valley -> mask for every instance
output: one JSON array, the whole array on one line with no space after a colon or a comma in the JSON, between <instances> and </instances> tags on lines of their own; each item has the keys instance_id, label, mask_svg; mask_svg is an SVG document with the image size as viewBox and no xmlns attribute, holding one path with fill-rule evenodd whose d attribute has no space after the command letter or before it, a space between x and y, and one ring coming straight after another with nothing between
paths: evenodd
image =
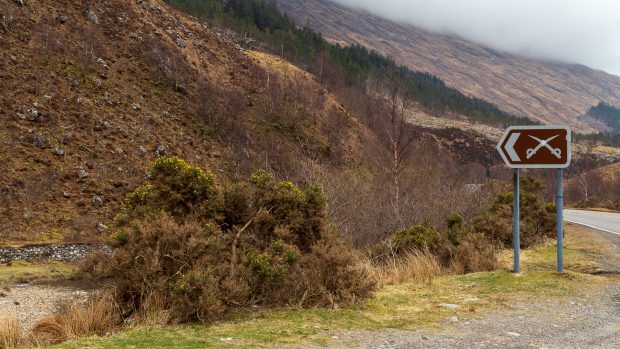
<instances>
[{"instance_id":1,"label":"valley","mask_svg":"<svg viewBox=\"0 0 620 349\"><path fill-rule=\"evenodd\" d=\"M70 348L247 348L266 347L301 348L516 347L613 347L618 341L618 238L599 230L566 223L565 273L555 273L556 178L553 171L523 169L520 178L522 272L512 272L513 214L512 170L504 164L495 146L508 126L560 123L572 126L572 164L565 172L565 205L597 222L620 209L620 151L616 123L620 102L620 78L581 66L538 61L489 49L452 36L430 33L324 0L117 0L76 2L67 0L0 0L0 349L35 347Z\"/></svg>"},{"instance_id":2,"label":"valley","mask_svg":"<svg viewBox=\"0 0 620 349\"><path fill-rule=\"evenodd\" d=\"M590 132L598 126L576 118L601 102L606 102L616 106L620 104L620 77L593 70L583 66L541 61L499 51L470 42L454 36L431 33L408 25L395 23L363 11L347 8L328 0L277 0L278 6L295 20L316 30L332 41L346 45L358 44L393 58L398 62L414 70L432 73L467 95L477 97L498 105L501 109L519 115L524 115L547 124L569 124L575 131Z\"/></svg>"}]
</instances>

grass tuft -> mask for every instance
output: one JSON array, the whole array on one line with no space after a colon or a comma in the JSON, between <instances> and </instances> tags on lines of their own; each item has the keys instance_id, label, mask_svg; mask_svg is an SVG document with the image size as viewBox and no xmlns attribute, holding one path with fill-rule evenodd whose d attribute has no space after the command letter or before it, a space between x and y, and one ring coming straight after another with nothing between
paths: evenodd
<instances>
[{"instance_id":1,"label":"grass tuft","mask_svg":"<svg viewBox=\"0 0 620 349\"><path fill-rule=\"evenodd\" d=\"M387 257L385 261L378 265L373 264L372 260L366 259L367 268L380 285L392 285L407 282L431 283L434 277L442 274L442 268L438 258L427 250L423 251L414 251L406 252L401 255Z\"/></svg>"},{"instance_id":2,"label":"grass tuft","mask_svg":"<svg viewBox=\"0 0 620 349\"><path fill-rule=\"evenodd\" d=\"M33 327L30 334L32 342L38 346L59 343L66 341L94 335L104 336L108 334L120 325L120 318L118 315L118 310L111 295L107 294L91 300L85 305L75 304L71 304L63 311L58 314L47 317L38 321Z\"/></svg>"},{"instance_id":3,"label":"grass tuft","mask_svg":"<svg viewBox=\"0 0 620 349\"><path fill-rule=\"evenodd\" d=\"M9 349L18 347L21 341L20 332L20 324L18 319L12 314L8 314L0 317L0 349Z\"/></svg>"}]
</instances>

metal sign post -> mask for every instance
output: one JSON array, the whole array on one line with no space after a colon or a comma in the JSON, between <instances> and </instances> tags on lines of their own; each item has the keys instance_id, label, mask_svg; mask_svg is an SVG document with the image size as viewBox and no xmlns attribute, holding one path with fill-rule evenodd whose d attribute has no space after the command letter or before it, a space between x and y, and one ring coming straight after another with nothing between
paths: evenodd
<instances>
[{"instance_id":1,"label":"metal sign post","mask_svg":"<svg viewBox=\"0 0 620 349\"><path fill-rule=\"evenodd\" d=\"M557 220L556 224L557 240L557 272L563 272L563 168L569 167L571 160L571 130L566 126L517 126L508 128L498 143L497 148L507 166L514 169L513 222L514 273L520 272L520 168L548 168L557 169L556 194L556 212Z\"/></svg>"},{"instance_id":2,"label":"metal sign post","mask_svg":"<svg viewBox=\"0 0 620 349\"><path fill-rule=\"evenodd\" d=\"M520 169L514 169L513 180L514 184L513 199L513 230L514 266L513 270L516 274L520 272Z\"/></svg>"},{"instance_id":3,"label":"metal sign post","mask_svg":"<svg viewBox=\"0 0 620 349\"><path fill-rule=\"evenodd\" d=\"M563 273L563 169L557 169L556 188L556 224L557 246L557 269L558 273Z\"/></svg>"}]
</instances>

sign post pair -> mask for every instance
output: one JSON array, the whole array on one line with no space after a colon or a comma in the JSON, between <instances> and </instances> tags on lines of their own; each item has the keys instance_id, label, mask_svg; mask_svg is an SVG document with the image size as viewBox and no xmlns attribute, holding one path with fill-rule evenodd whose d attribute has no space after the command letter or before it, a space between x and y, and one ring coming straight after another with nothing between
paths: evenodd
<instances>
[{"instance_id":1,"label":"sign post pair","mask_svg":"<svg viewBox=\"0 0 620 349\"><path fill-rule=\"evenodd\" d=\"M563 272L563 169L569 167L571 160L571 132L569 127L565 126L515 126L507 129L497 145L498 150L507 166L513 169L514 192L513 197L513 221L514 273L520 272L520 169L524 168L543 169L556 169L556 214L557 252L557 272Z\"/></svg>"}]
</instances>

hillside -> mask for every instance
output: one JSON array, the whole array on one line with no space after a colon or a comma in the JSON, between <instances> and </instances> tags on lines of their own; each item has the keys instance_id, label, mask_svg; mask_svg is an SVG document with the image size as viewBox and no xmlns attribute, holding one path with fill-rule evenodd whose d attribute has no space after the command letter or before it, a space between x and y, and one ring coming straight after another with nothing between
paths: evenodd
<instances>
[{"instance_id":1,"label":"hillside","mask_svg":"<svg viewBox=\"0 0 620 349\"><path fill-rule=\"evenodd\" d=\"M545 123L565 123L572 126L576 131L587 132L599 128L597 123L589 124L576 118L601 102L620 107L620 77L590 69L585 66L539 61L490 49L453 36L435 34L407 25L395 23L364 12L343 7L326 0L275 0L280 8L299 23L310 26L332 41L344 44L359 44L391 57L412 69L431 73L468 95L480 98L496 104L502 109L517 115L525 115Z\"/></svg>"},{"instance_id":2,"label":"hillside","mask_svg":"<svg viewBox=\"0 0 620 349\"><path fill-rule=\"evenodd\" d=\"M579 118L592 125L597 124L600 126L598 128L604 131L616 134L620 133L620 109L604 103L600 103L595 106L590 108L586 114Z\"/></svg>"},{"instance_id":3,"label":"hillside","mask_svg":"<svg viewBox=\"0 0 620 349\"><path fill-rule=\"evenodd\" d=\"M242 176L257 167L265 167L283 177L299 177L296 170L314 166L321 171L333 166L347 166L372 157L363 147L373 147L373 134L350 117L346 117L338 103L308 76L300 76L296 82L267 72L259 60L264 58L245 52L221 33L170 8L161 1L137 1L122 0L76 4L70 1L32 0L20 7L12 0L0 0L0 15L10 14L12 18L8 26L0 28L0 160L3 170L0 176L0 243L19 243L43 241L97 241L110 224L128 192L144 181L152 160L163 155L176 155L215 171L224 181L227 176ZM305 90L304 95L291 96L295 88Z\"/></svg>"},{"instance_id":4,"label":"hillside","mask_svg":"<svg viewBox=\"0 0 620 349\"><path fill-rule=\"evenodd\" d=\"M432 74L412 70L388 57L359 45L344 46L330 42L319 33L299 22L293 21L279 10L272 2L261 0L165 0L172 6L221 27L226 28L242 47L250 49L260 49L277 55L314 74L322 84L332 91L337 91L352 86L370 95L383 89L385 84L400 84L406 98L418 104L427 113L443 117L467 118L472 121L496 127L505 127L513 125L527 125L537 123L524 116L513 115L484 100L465 95Z\"/></svg>"},{"instance_id":5,"label":"hillside","mask_svg":"<svg viewBox=\"0 0 620 349\"><path fill-rule=\"evenodd\" d=\"M566 184L566 197L570 200L577 203L578 206L585 207L603 207L615 210L620 210L620 162L596 168L584 172L579 175L569 179Z\"/></svg>"},{"instance_id":6,"label":"hillside","mask_svg":"<svg viewBox=\"0 0 620 349\"><path fill-rule=\"evenodd\" d=\"M24 7L11 0L0 0L0 16L5 19L0 27L0 158L3 170L0 179L0 245L39 242L91 242L101 240L122 204L126 194L145 181L152 160L164 155L176 155L216 173L219 181L247 176L254 169L263 167L281 179L292 179L305 183L317 181L324 185L334 204L329 214L360 226L350 231L364 229L381 233L395 228L372 228L363 217L378 225L392 222L373 205L363 208L377 215L376 219L365 214L347 195L374 196L386 192L383 171L386 148L381 138L319 83L316 77L270 54L242 49L229 33L168 7L163 1L112 0L105 2L85 2L30 0ZM419 220L433 213L440 222L448 211L466 210L467 201L453 202L465 178L450 177L461 165L475 168L478 174L499 161L492 142L478 133L451 128L438 129L419 127L412 129L416 143L428 150L416 153L419 159L434 156L430 171L437 171L433 188L446 188L446 199L415 210ZM340 194L344 203L336 204ZM450 166L450 172L439 166Z\"/></svg>"}]
</instances>

